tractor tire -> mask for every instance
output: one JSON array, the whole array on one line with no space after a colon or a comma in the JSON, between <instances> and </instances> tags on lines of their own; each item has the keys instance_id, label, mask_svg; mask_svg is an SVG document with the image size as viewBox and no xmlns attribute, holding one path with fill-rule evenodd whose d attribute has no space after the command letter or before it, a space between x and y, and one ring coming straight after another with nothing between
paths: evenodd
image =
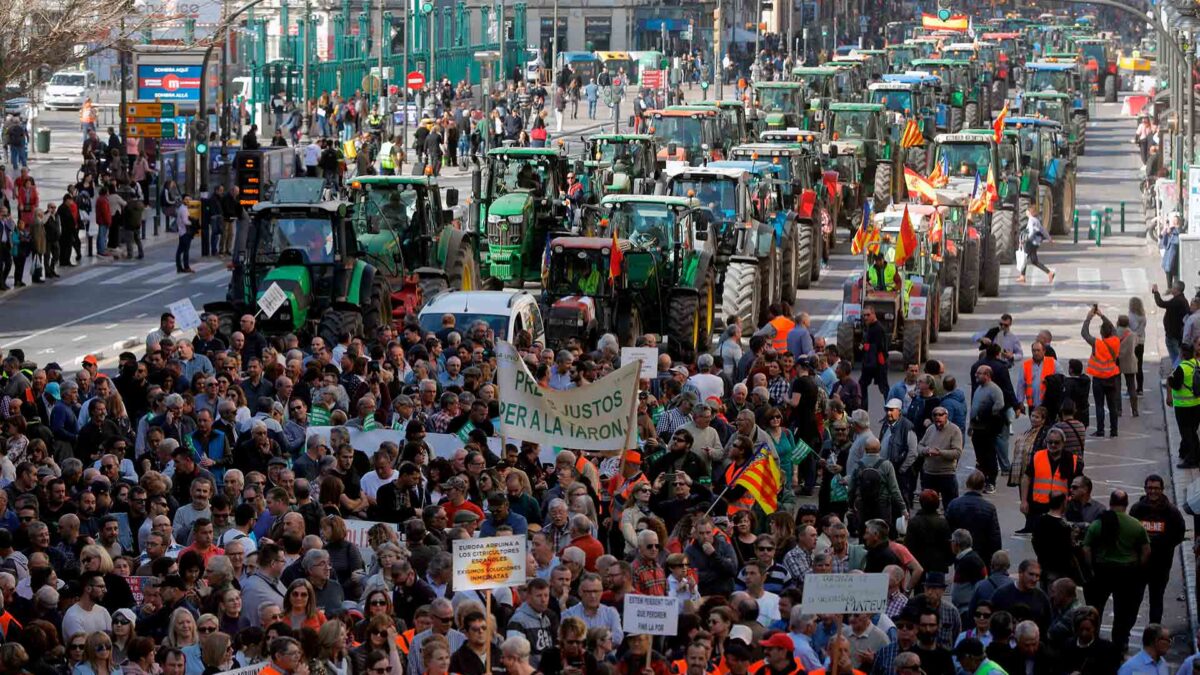
<instances>
[{"instance_id":1,"label":"tractor tire","mask_svg":"<svg viewBox=\"0 0 1200 675\"><path fill-rule=\"evenodd\" d=\"M368 305L362 308L362 316L364 335L378 335L380 327L392 323L392 297L390 285L385 279L378 277L373 282Z\"/></svg>"},{"instance_id":2,"label":"tractor tire","mask_svg":"<svg viewBox=\"0 0 1200 675\"><path fill-rule=\"evenodd\" d=\"M781 293L780 272L780 257L778 249L772 246L767 257L759 260L759 279L762 284L765 280L766 292L759 295L758 318L764 321L768 315L770 306L774 303L779 302ZM756 322L755 327L760 327Z\"/></svg>"},{"instance_id":3,"label":"tractor tire","mask_svg":"<svg viewBox=\"0 0 1200 675\"><path fill-rule=\"evenodd\" d=\"M1051 231L1051 235L1067 235L1070 231L1073 220L1073 216L1076 205L1076 181L1074 173L1070 173L1065 179L1062 194L1058 208L1059 222L1057 227Z\"/></svg>"},{"instance_id":4,"label":"tractor tire","mask_svg":"<svg viewBox=\"0 0 1200 675\"><path fill-rule=\"evenodd\" d=\"M808 289L813 279L813 267L819 268L819 262L814 254L813 225L807 222L797 222L796 241L789 244L792 249L791 253L795 261L793 283L788 284L785 275L783 299L794 304L796 296L796 289ZM785 261L787 256L785 249Z\"/></svg>"},{"instance_id":5,"label":"tractor tire","mask_svg":"<svg viewBox=\"0 0 1200 675\"><path fill-rule=\"evenodd\" d=\"M759 316L760 297L763 293L757 265L744 262L731 262L726 269L722 295L722 315L727 316L739 316L746 327L752 331L758 328L757 320Z\"/></svg>"},{"instance_id":6,"label":"tractor tire","mask_svg":"<svg viewBox=\"0 0 1200 675\"><path fill-rule=\"evenodd\" d=\"M635 306L629 308L628 312L619 312L617 318L617 336L621 346L635 346L636 339L644 335L643 324L639 309Z\"/></svg>"},{"instance_id":7,"label":"tractor tire","mask_svg":"<svg viewBox=\"0 0 1200 675\"><path fill-rule=\"evenodd\" d=\"M340 336L344 334L355 335L363 335L363 316L360 312L329 309L323 314L318 325L317 334L323 338L327 344L338 344Z\"/></svg>"},{"instance_id":8,"label":"tractor tire","mask_svg":"<svg viewBox=\"0 0 1200 675\"><path fill-rule=\"evenodd\" d=\"M1011 264L1015 263L1018 234L1015 227L1013 211L1005 209L998 209L993 213L991 231L993 242L993 252L998 263L1005 264Z\"/></svg>"},{"instance_id":9,"label":"tractor tire","mask_svg":"<svg viewBox=\"0 0 1200 675\"><path fill-rule=\"evenodd\" d=\"M698 294L677 294L670 299L667 315L667 332L673 342L677 341L687 353L683 357L689 361L700 353L707 352L711 345L711 335L714 317L713 296L715 285L715 277L710 270Z\"/></svg>"},{"instance_id":10,"label":"tractor tire","mask_svg":"<svg viewBox=\"0 0 1200 675\"><path fill-rule=\"evenodd\" d=\"M926 324L926 320L905 320L903 327L903 341L902 348L904 363L924 363L925 346L924 341Z\"/></svg>"},{"instance_id":11,"label":"tractor tire","mask_svg":"<svg viewBox=\"0 0 1200 675\"><path fill-rule=\"evenodd\" d=\"M853 363L855 359L856 350L854 325L847 321L843 321L838 324L836 339L836 345L840 358L848 362Z\"/></svg>"},{"instance_id":12,"label":"tractor tire","mask_svg":"<svg viewBox=\"0 0 1200 675\"><path fill-rule=\"evenodd\" d=\"M1026 231L1028 223L1028 208L1030 201L1026 196L1018 196L1018 210L1017 214L1018 224L1018 231L1023 234Z\"/></svg>"},{"instance_id":13,"label":"tractor tire","mask_svg":"<svg viewBox=\"0 0 1200 675\"><path fill-rule=\"evenodd\" d=\"M1037 194L1039 215L1043 222L1052 217L1054 213L1054 202L1053 191L1051 187L1046 185L1039 185Z\"/></svg>"},{"instance_id":14,"label":"tractor tire","mask_svg":"<svg viewBox=\"0 0 1200 675\"><path fill-rule=\"evenodd\" d=\"M928 342L931 344L937 343L940 335L940 304L936 305L927 305L927 319L923 322L928 325L929 334L928 335Z\"/></svg>"},{"instance_id":15,"label":"tractor tire","mask_svg":"<svg viewBox=\"0 0 1200 675\"><path fill-rule=\"evenodd\" d=\"M451 289L465 291L478 290L482 288L478 261L476 257L474 244L468 241L464 241L458 250L453 261L447 270L448 284Z\"/></svg>"},{"instance_id":16,"label":"tractor tire","mask_svg":"<svg viewBox=\"0 0 1200 675\"><path fill-rule=\"evenodd\" d=\"M1104 87L1104 101L1108 103L1116 103L1118 98L1118 84L1116 76L1110 75L1105 78Z\"/></svg>"},{"instance_id":17,"label":"tractor tire","mask_svg":"<svg viewBox=\"0 0 1200 675\"><path fill-rule=\"evenodd\" d=\"M979 105L976 103L966 103L964 106L964 124L969 128L981 127L981 123L979 117Z\"/></svg>"},{"instance_id":18,"label":"tractor tire","mask_svg":"<svg viewBox=\"0 0 1200 675\"><path fill-rule=\"evenodd\" d=\"M905 159L905 165L923 177L926 176L926 171L928 163L926 149L924 146L918 146L908 149Z\"/></svg>"},{"instance_id":19,"label":"tractor tire","mask_svg":"<svg viewBox=\"0 0 1200 675\"><path fill-rule=\"evenodd\" d=\"M961 262L959 268L961 278L957 298L959 312L974 313L980 290L980 241L967 239L960 249Z\"/></svg>"},{"instance_id":20,"label":"tractor tire","mask_svg":"<svg viewBox=\"0 0 1200 675\"><path fill-rule=\"evenodd\" d=\"M821 228L817 221L809 224L808 231L813 248L810 260L810 272L809 279L811 283L820 279L822 261L828 258L828 253L825 249L823 237L821 235Z\"/></svg>"},{"instance_id":21,"label":"tractor tire","mask_svg":"<svg viewBox=\"0 0 1200 675\"><path fill-rule=\"evenodd\" d=\"M963 109L951 106L949 110L948 131L950 133L957 133L962 130L964 123L964 113Z\"/></svg>"},{"instance_id":22,"label":"tractor tire","mask_svg":"<svg viewBox=\"0 0 1200 675\"><path fill-rule=\"evenodd\" d=\"M807 288L808 271L806 267L802 268L802 264L799 260L799 244L797 240L800 236L803 223L795 222L793 226L794 230L790 235L783 238L780 270L781 292L781 299L794 305L796 294L796 288L803 283L803 287Z\"/></svg>"},{"instance_id":23,"label":"tractor tire","mask_svg":"<svg viewBox=\"0 0 1200 675\"><path fill-rule=\"evenodd\" d=\"M230 340L233 332L239 331L239 319L234 312L224 311L216 312L218 319L218 333L224 340Z\"/></svg>"},{"instance_id":24,"label":"tractor tire","mask_svg":"<svg viewBox=\"0 0 1200 675\"><path fill-rule=\"evenodd\" d=\"M955 255L945 255L942 267L941 286L944 289L954 289L955 303L951 306L950 320L951 324L957 323L959 314L957 304L958 289L961 282L961 274L963 249L960 247Z\"/></svg>"},{"instance_id":25,"label":"tractor tire","mask_svg":"<svg viewBox=\"0 0 1200 675\"><path fill-rule=\"evenodd\" d=\"M446 292L450 289L447 279L440 276L429 276L418 278L418 288L420 289L422 297L421 307L430 302L435 297L440 294Z\"/></svg>"},{"instance_id":26,"label":"tractor tire","mask_svg":"<svg viewBox=\"0 0 1200 675\"><path fill-rule=\"evenodd\" d=\"M893 168L891 164L882 162L877 165L874 180L874 188L875 210L882 212L885 206L892 202L893 192Z\"/></svg>"},{"instance_id":27,"label":"tractor tire","mask_svg":"<svg viewBox=\"0 0 1200 675\"><path fill-rule=\"evenodd\" d=\"M942 288L939 303L939 311L938 332L952 332L954 325L954 317L956 310L956 293L953 287Z\"/></svg>"}]
</instances>

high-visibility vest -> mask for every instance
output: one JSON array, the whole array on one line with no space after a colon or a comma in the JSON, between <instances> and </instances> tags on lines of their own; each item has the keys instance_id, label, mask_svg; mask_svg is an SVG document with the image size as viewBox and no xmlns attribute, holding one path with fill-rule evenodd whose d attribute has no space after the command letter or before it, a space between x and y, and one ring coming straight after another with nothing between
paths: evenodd
<instances>
[{"instance_id":1,"label":"high-visibility vest","mask_svg":"<svg viewBox=\"0 0 1200 675\"><path fill-rule=\"evenodd\" d=\"M672 672L678 675L685 675L687 671L687 660L686 659L679 659L672 661L670 665Z\"/></svg>"},{"instance_id":2,"label":"high-visibility vest","mask_svg":"<svg viewBox=\"0 0 1200 675\"><path fill-rule=\"evenodd\" d=\"M1025 400L1027 406L1032 407L1033 403L1033 367L1034 363L1032 357L1024 362ZM1045 393L1045 378L1056 373L1056 360L1052 357L1044 356L1041 366L1041 381L1039 384L1039 397L1044 397Z\"/></svg>"},{"instance_id":3,"label":"high-visibility vest","mask_svg":"<svg viewBox=\"0 0 1200 675\"><path fill-rule=\"evenodd\" d=\"M4 611L0 616L0 636L1 636L7 639L10 634L11 628L15 625L18 630L23 628L21 623L8 611Z\"/></svg>"},{"instance_id":4,"label":"high-visibility vest","mask_svg":"<svg viewBox=\"0 0 1200 675\"><path fill-rule=\"evenodd\" d=\"M895 264L887 263L884 269L883 290L891 289L895 286L896 270ZM868 270L868 282L871 288L880 289L880 282L878 270L875 266L871 266Z\"/></svg>"},{"instance_id":5,"label":"high-visibility vest","mask_svg":"<svg viewBox=\"0 0 1200 675\"><path fill-rule=\"evenodd\" d=\"M1047 504L1053 494L1059 493L1067 494L1069 485L1067 480L1062 477L1059 468L1052 472L1048 450L1040 450L1035 453L1033 460L1034 473L1032 487L1032 501L1041 504ZM1064 455L1069 457L1073 470L1077 465L1078 459L1074 454Z\"/></svg>"},{"instance_id":6,"label":"high-visibility vest","mask_svg":"<svg viewBox=\"0 0 1200 675\"><path fill-rule=\"evenodd\" d=\"M1120 339L1114 336L1107 338L1096 338L1092 351L1089 357L1086 371L1088 375L1098 378L1109 378L1118 376L1120 372L1117 360L1120 348Z\"/></svg>"},{"instance_id":7,"label":"high-visibility vest","mask_svg":"<svg viewBox=\"0 0 1200 675\"><path fill-rule=\"evenodd\" d=\"M1200 404L1200 398L1194 394L1193 385L1197 370L1200 369L1200 362L1194 359L1181 361L1179 366L1183 372L1183 382L1178 389L1173 388L1170 390L1173 407L1194 407Z\"/></svg>"},{"instance_id":8,"label":"high-visibility vest","mask_svg":"<svg viewBox=\"0 0 1200 675\"><path fill-rule=\"evenodd\" d=\"M639 471L635 476L624 480L618 489L614 490L611 510L613 523L619 523L623 512L623 507L631 498L634 490L639 484L644 483L649 484L649 481L645 474Z\"/></svg>"},{"instance_id":9,"label":"high-visibility vest","mask_svg":"<svg viewBox=\"0 0 1200 675\"><path fill-rule=\"evenodd\" d=\"M410 652L412 641L415 634L415 629L410 629L397 636L396 640L397 648L401 652L407 656Z\"/></svg>"},{"instance_id":10,"label":"high-visibility vest","mask_svg":"<svg viewBox=\"0 0 1200 675\"><path fill-rule=\"evenodd\" d=\"M1007 675L1006 671L993 661L985 659L984 661L975 672L974 675Z\"/></svg>"},{"instance_id":11,"label":"high-visibility vest","mask_svg":"<svg viewBox=\"0 0 1200 675\"><path fill-rule=\"evenodd\" d=\"M268 664L258 671L259 675L288 675L287 671L282 670L276 667L273 661L269 661Z\"/></svg>"},{"instance_id":12,"label":"high-visibility vest","mask_svg":"<svg viewBox=\"0 0 1200 675\"><path fill-rule=\"evenodd\" d=\"M747 490L738 500L729 503L727 510L727 515L731 516L736 512L742 510L751 510L755 502L753 498ZM726 468L725 475L725 484L727 488L732 488L735 480L739 473L745 467L741 467L731 464Z\"/></svg>"},{"instance_id":13,"label":"high-visibility vest","mask_svg":"<svg viewBox=\"0 0 1200 675\"><path fill-rule=\"evenodd\" d=\"M771 673L772 672L765 659L753 664L748 668L748 672L752 675L756 675L761 672ZM800 659L795 657L793 660L793 667L787 671L787 675L799 675L806 672Z\"/></svg>"},{"instance_id":14,"label":"high-visibility vest","mask_svg":"<svg viewBox=\"0 0 1200 675\"><path fill-rule=\"evenodd\" d=\"M389 142L386 142L381 145L379 153L381 169L394 169L394 160L392 155L393 143Z\"/></svg>"},{"instance_id":15,"label":"high-visibility vest","mask_svg":"<svg viewBox=\"0 0 1200 675\"><path fill-rule=\"evenodd\" d=\"M828 672L826 668L822 668L811 671L808 671L808 675L824 675ZM852 673L847 673L844 671L840 671L844 675L866 675L863 671L856 669L852 669Z\"/></svg>"},{"instance_id":16,"label":"high-visibility vest","mask_svg":"<svg viewBox=\"0 0 1200 675\"><path fill-rule=\"evenodd\" d=\"M772 343L773 348L777 353L781 353L787 349L787 337L790 332L796 325L794 321L785 316L779 316L769 321L769 323L775 330L775 334Z\"/></svg>"}]
</instances>

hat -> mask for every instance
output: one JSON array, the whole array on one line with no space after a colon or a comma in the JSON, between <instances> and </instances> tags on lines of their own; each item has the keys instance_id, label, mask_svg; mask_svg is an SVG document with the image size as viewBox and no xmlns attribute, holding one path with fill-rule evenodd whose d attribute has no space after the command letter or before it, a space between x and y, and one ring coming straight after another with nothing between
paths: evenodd
<instances>
[{"instance_id":1,"label":"hat","mask_svg":"<svg viewBox=\"0 0 1200 675\"><path fill-rule=\"evenodd\" d=\"M131 609L122 607L115 610L112 614L112 619L120 616L126 619L132 625L136 626L136 617L134 613Z\"/></svg>"},{"instance_id":2,"label":"hat","mask_svg":"<svg viewBox=\"0 0 1200 675\"><path fill-rule=\"evenodd\" d=\"M729 634L729 639L735 639L740 640L748 646L754 643L752 630L746 626L738 624L731 627Z\"/></svg>"},{"instance_id":3,"label":"hat","mask_svg":"<svg viewBox=\"0 0 1200 675\"><path fill-rule=\"evenodd\" d=\"M82 362L84 364L94 365L98 365L98 360L96 356L92 354L90 354L83 357Z\"/></svg>"},{"instance_id":4,"label":"hat","mask_svg":"<svg viewBox=\"0 0 1200 675\"><path fill-rule=\"evenodd\" d=\"M944 588L947 586L945 575L943 572L927 572L922 579L922 583L927 587Z\"/></svg>"},{"instance_id":5,"label":"hat","mask_svg":"<svg viewBox=\"0 0 1200 675\"><path fill-rule=\"evenodd\" d=\"M453 520L454 524L463 524L476 522L480 519L477 514L467 509L460 509L455 514Z\"/></svg>"},{"instance_id":6,"label":"hat","mask_svg":"<svg viewBox=\"0 0 1200 675\"><path fill-rule=\"evenodd\" d=\"M900 399L896 398L891 398L886 402L885 407L887 409L903 409L903 405Z\"/></svg>"},{"instance_id":7,"label":"hat","mask_svg":"<svg viewBox=\"0 0 1200 675\"><path fill-rule=\"evenodd\" d=\"M777 648L786 649L790 652L794 651L794 642L788 635L782 632L777 632L759 643L762 648Z\"/></svg>"},{"instance_id":8,"label":"hat","mask_svg":"<svg viewBox=\"0 0 1200 675\"><path fill-rule=\"evenodd\" d=\"M52 397L55 401L61 400L60 384L56 382L49 382L45 388L45 392Z\"/></svg>"},{"instance_id":9,"label":"hat","mask_svg":"<svg viewBox=\"0 0 1200 675\"><path fill-rule=\"evenodd\" d=\"M641 453L634 450L630 450L625 453L626 464L641 464L642 460Z\"/></svg>"},{"instance_id":10,"label":"hat","mask_svg":"<svg viewBox=\"0 0 1200 675\"><path fill-rule=\"evenodd\" d=\"M468 482L463 476L452 476L441 484L442 489L455 488L462 490L466 490L468 487Z\"/></svg>"},{"instance_id":11,"label":"hat","mask_svg":"<svg viewBox=\"0 0 1200 675\"><path fill-rule=\"evenodd\" d=\"M182 591L186 591L187 587L186 583L180 574L169 574L165 576L160 584L160 588L175 588Z\"/></svg>"},{"instance_id":12,"label":"hat","mask_svg":"<svg viewBox=\"0 0 1200 675\"><path fill-rule=\"evenodd\" d=\"M45 366L44 370L49 371L53 370L61 372L64 369L56 362L51 362Z\"/></svg>"},{"instance_id":13,"label":"hat","mask_svg":"<svg viewBox=\"0 0 1200 675\"><path fill-rule=\"evenodd\" d=\"M670 368L669 372L673 374L678 374L682 375L686 377L690 376L690 372L686 367L682 366L676 366L671 368Z\"/></svg>"},{"instance_id":14,"label":"hat","mask_svg":"<svg viewBox=\"0 0 1200 675\"><path fill-rule=\"evenodd\" d=\"M854 426L864 428L869 428L871 423L870 417L868 412L859 408L853 412L850 417L851 424Z\"/></svg>"},{"instance_id":15,"label":"hat","mask_svg":"<svg viewBox=\"0 0 1200 675\"><path fill-rule=\"evenodd\" d=\"M273 456L268 462L268 466L273 466L277 465L286 467L288 464L288 460L281 456Z\"/></svg>"}]
</instances>

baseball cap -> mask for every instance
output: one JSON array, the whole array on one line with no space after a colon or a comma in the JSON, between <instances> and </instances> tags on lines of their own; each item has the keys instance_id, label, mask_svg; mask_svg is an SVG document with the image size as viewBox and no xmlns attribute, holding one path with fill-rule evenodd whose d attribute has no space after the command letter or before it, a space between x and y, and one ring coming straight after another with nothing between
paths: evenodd
<instances>
[{"instance_id":1,"label":"baseball cap","mask_svg":"<svg viewBox=\"0 0 1200 675\"><path fill-rule=\"evenodd\" d=\"M45 371L58 371L60 372L64 369L56 362L51 362L45 366Z\"/></svg>"},{"instance_id":2,"label":"baseball cap","mask_svg":"<svg viewBox=\"0 0 1200 675\"><path fill-rule=\"evenodd\" d=\"M273 456L268 462L268 466L280 465L285 467L289 464L286 458L279 456Z\"/></svg>"},{"instance_id":3,"label":"baseball cap","mask_svg":"<svg viewBox=\"0 0 1200 675\"><path fill-rule=\"evenodd\" d=\"M94 365L98 365L98 358L94 355L90 354L83 357L82 362L84 364Z\"/></svg>"},{"instance_id":4,"label":"baseball cap","mask_svg":"<svg viewBox=\"0 0 1200 675\"><path fill-rule=\"evenodd\" d=\"M640 464L642 460L640 452L633 450L627 451L625 456L627 464Z\"/></svg>"},{"instance_id":5,"label":"baseball cap","mask_svg":"<svg viewBox=\"0 0 1200 675\"><path fill-rule=\"evenodd\" d=\"M764 640L760 644L762 648L777 648L786 649L790 652L794 651L794 642L787 634L780 632L776 632Z\"/></svg>"},{"instance_id":6,"label":"baseball cap","mask_svg":"<svg viewBox=\"0 0 1200 675\"><path fill-rule=\"evenodd\" d=\"M453 476L442 483L442 489L451 488L456 488L462 490L467 490L468 484L465 478L461 476Z\"/></svg>"},{"instance_id":7,"label":"baseball cap","mask_svg":"<svg viewBox=\"0 0 1200 675\"><path fill-rule=\"evenodd\" d=\"M903 405L899 398L892 398L887 401L885 408L888 409L903 409Z\"/></svg>"},{"instance_id":8,"label":"baseball cap","mask_svg":"<svg viewBox=\"0 0 1200 675\"><path fill-rule=\"evenodd\" d=\"M61 400L61 391L59 383L55 382L49 382L45 388L45 392L51 396L55 400Z\"/></svg>"},{"instance_id":9,"label":"baseball cap","mask_svg":"<svg viewBox=\"0 0 1200 675\"><path fill-rule=\"evenodd\" d=\"M682 375L686 377L690 375L690 374L687 368L683 366L674 366L668 371L674 374L678 374Z\"/></svg>"},{"instance_id":10,"label":"baseball cap","mask_svg":"<svg viewBox=\"0 0 1200 675\"><path fill-rule=\"evenodd\" d=\"M939 572L927 572L922 579L923 584L928 587L937 587L944 588L947 586L945 573Z\"/></svg>"},{"instance_id":11,"label":"baseball cap","mask_svg":"<svg viewBox=\"0 0 1200 675\"><path fill-rule=\"evenodd\" d=\"M747 626L741 625L735 625L730 630L729 635L729 639L733 640L734 639L740 640L748 646L753 644L753 633Z\"/></svg>"}]
</instances>

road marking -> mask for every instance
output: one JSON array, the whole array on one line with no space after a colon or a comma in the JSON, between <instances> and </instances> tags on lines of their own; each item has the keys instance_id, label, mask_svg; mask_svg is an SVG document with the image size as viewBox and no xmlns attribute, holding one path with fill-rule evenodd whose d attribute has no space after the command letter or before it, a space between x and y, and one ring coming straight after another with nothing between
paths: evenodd
<instances>
[{"instance_id":1,"label":"road marking","mask_svg":"<svg viewBox=\"0 0 1200 675\"><path fill-rule=\"evenodd\" d=\"M192 283L199 284L207 284L215 282L220 282L220 285L225 285L231 272L223 267L220 269L195 278Z\"/></svg>"},{"instance_id":2,"label":"road marking","mask_svg":"<svg viewBox=\"0 0 1200 675\"><path fill-rule=\"evenodd\" d=\"M161 288L156 289L126 301L97 311L70 321L43 329L0 345L0 349L9 349L46 334L85 322L119 309L142 302L149 298L161 294L180 285L177 281ZM146 316L145 312L139 316Z\"/></svg>"},{"instance_id":3,"label":"road marking","mask_svg":"<svg viewBox=\"0 0 1200 675\"><path fill-rule=\"evenodd\" d=\"M114 285L123 284L143 276L159 275L174 266L174 262L162 262L149 264L102 281L101 284L106 285Z\"/></svg>"},{"instance_id":4,"label":"road marking","mask_svg":"<svg viewBox=\"0 0 1200 675\"><path fill-rule=\"evenodd\" d=\"M106 265L100 265L60 280L56 285L63 286L72 286L79 285L85 282L113 271L113 267Z\"/></svg>"},{"instance_id":5,"label":"road marking","mask_svg":"<svg viewBox=\"0 0 1200 675\"><path fill-rule=\"evenodd\" d=\"M86 334L78 336L72 338L72 342L78 342L83 340L87 338Z\"/></svg>"},{"instance_id":6,"label":"road marking","mask_svg":"<svg viewBox=\"0 0 1200 675\"><path fill-rule=\"evenodd\" d=\"M1100 268L1081 267L1077 269L1078 286L1082 289L1089 290L1099 290L1103 288Z\"/></svg>"},{"instance_id":7,"label":"road marking","mask_svg":"<svg viewBox=\"0 0 1200 675\"><path fill-rule=\"evenodd\" d=\"M145 317L149 314L144 312L139 314L134 317L136 321L136 319L140 319Z\"/></svg>"},{"instance_id":8,"label":"road marking","mask_svg":"<svg viewBox=\"0 0 1200 675\"><path fill-rule=\"evenodd\" d=\"M1136 268L1122 268L1122 274L1126 291L1138 295L1143 295L1149 292L1150 283L1144 268L1138 267Z\"/></svg>"}]
</instances>

